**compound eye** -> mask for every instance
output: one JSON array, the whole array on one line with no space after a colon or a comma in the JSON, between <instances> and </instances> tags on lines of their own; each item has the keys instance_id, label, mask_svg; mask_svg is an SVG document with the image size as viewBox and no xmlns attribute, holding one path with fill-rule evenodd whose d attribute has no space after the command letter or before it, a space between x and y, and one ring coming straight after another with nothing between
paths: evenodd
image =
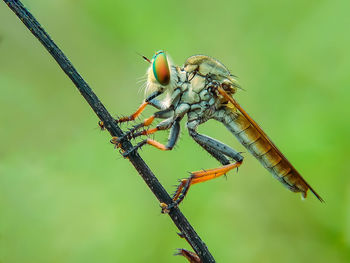
<instances>
[{"instance_id":1,"label":"compound eye","mask_svg":"<svg viewBox=\"0 0 350 263\"><path fill-rule=\"evenodd\" d=\"M153 60L153 72L156 79L161 85L168 85L170 81L170 72L166 55L165 54L163 51L159 51L154 55Z\"/></svg>"}]
</instances>

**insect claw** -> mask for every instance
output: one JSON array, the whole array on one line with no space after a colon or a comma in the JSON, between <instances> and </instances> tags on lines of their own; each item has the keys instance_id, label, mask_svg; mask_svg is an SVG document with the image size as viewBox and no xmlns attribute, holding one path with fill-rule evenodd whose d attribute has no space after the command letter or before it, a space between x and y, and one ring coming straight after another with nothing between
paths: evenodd
<instances>
[{"instance_id":1,"label":"insect claw","mask_svg":"<svg viewBox=\"0 0 350 263\"><path fill-rule=\"evenodd\" d=\"M109 141L113 144L114 144L115 148L120 148L121 144L121 138L123 137L118 138L120 137L111 137L113 138Z\"/></svg>"},{"instance_id":2,"label":"insect claw","mask_svg":"<svg viewBox=\"0 0 350 263\"><path fill-rule=\"evenodd\" d=\"M163 214L166 213L166 214L170 212L173 208L177 207L178 204L176 202L172 202L172 203L168 205L165 203L160 203L160 206L162 209L161 213Z\"/></svg>"},{"instance_id":3,"label":"insect claw","mask_svg":"<svg viewBox=\"0 0 350 263\"><path fill-rule=\"evenodd\" d=\"M128 158L128 153L126 156L125 153L127 152L123 151L125 150L119 149L119 153L124 157L122 158Z\"/></svg>"},{"instance_id":4,"label":"insect claw","mask_svg":"<svg viewBox=\"0 0 350 263\"><path fill-rule=\"evenodd\" d=\"M203 262L201 260L196 253L190 251L185 249L178 249L178 252L173 255L180 255L185 257L189 262L194 263L199 263Z\"/></svg>"},{"instance_id":5,"label":"insect claw","mask_svg":"<svg viewBox=\"0 0 350 263\"><path fill-rule=\"evenodd\" d=\"M123 137L112 137L112 139L110 141L111 143L117 145L115 146L120 147L120 145L125 139L126 135L121 136Z\"/></svg>"},{"instance_id":6,"label":"insect claw","mask_svg":"<svg viewBox=\"0 0 350 263\"><path fill-rule=\"evenodd\" d=\"M133 148L127 151L121 153L124 158L127 158L130 154L136 150L134 146Z\"/></svg>"},{"instance_id":7,"label":"insect claw","mask_svg":"<svg viewBox=\"0 0 350 263\"><path fill-rule=\"evenodd\" d=\"M168 211L168 205L167 204L162 202L161 204L160 202L160 206L162 210L161 211L162 214L167 213L171 212L170 211L169 209Z\"/></svg>"}]
</instances>

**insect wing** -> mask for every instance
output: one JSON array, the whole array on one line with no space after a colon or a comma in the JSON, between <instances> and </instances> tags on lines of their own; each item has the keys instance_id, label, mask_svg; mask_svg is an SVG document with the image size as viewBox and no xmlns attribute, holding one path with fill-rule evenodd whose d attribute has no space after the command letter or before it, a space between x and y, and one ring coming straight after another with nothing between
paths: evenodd
<instances>
[{"instance_id":1,"label":"insect wing","mask_svg":"<svg viewBox=\"0 0 350 263\"><path fill-rule=\"evenodd\" d=\"M249 115L236 101L234 98L226 93L225 90L220 87L219 86L218 90L221 95L226 99L233 104L234 108L228 107L232 110L237 109L241 114L240 122L249 122L246 129L240 133L245 133L246 137L252 142L247 146L244 144L250 152L252 152L257 158L261 162L266 166L267 166L277 159L275 163L268 168L278 180L282 182L286 187L295 192L302 192L303 197L306 197L307 192L309 189L321 202L325 202L312 188L302 177L293 166L281 152L261 128ZM253 148L254 147L258 147L268 149L263 155L257 155ZM252 139L253 136L256 136L256 139ZM282 174L281 171L288 171Z\"/></svg>"}]
</instances>

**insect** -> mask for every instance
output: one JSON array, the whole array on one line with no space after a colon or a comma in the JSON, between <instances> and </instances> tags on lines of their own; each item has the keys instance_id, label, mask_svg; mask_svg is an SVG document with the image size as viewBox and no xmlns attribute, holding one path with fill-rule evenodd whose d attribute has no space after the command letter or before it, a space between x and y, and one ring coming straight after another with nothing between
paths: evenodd
<instances>
[{"instance_id":1,"label":"insect","mask_svg":"<svg viewBox=\"0 0 350 263\"><path fill-rule=\"evenodd\" d=\"M158 109L153 115L136 125L120 138L115 137L110 141L118 146L123 140L153 134L159 131L171 129L166 146L148 137L123 154L127 156L139 148L147 144L162 150L172 150L177 141L180 130L180 122L187 114L187 128L192 139L223 165L218 168L192 172L189 178L182 179L173 197L173 204L161 204L163 212L169 212L171 208L178 205L183 199L192 185L210 180L223 175L242 164L243 156L231 147L215 139L199 133L196 130L199 125L211 119L221 122L238 140L272 175L291 191L301 193L304 199L309 189L322 203L324 201L301 176L298 172L260 127L237 102L233 96L240 87L236 79L222 63L211 57L204 55L195 55L188 58L182 67L173 65L163 51L158 51L151 60L144 57L150 64L147 74L146 94L149 94L135 113L127 117L120 118L117 122L134 121L141 113L147 105L151 105ZM148 128L156 119L165 119L153 128ZM165 99L161 100L156 98L165 93Z\"/></svg>"}]
</instances>

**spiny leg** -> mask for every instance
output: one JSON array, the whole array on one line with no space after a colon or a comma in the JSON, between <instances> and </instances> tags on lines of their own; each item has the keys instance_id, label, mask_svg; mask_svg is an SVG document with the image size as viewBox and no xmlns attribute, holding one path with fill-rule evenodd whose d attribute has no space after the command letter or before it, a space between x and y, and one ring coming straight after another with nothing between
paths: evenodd
<instances>
[{"instance_id":1,"label":"spiny leg","mask_svg":"<svg viewBox=\"0 0 350 263\"><path fill-rule=\"evenodd\" d=\"M160 107L159 102L154 99L162 93L158 91L156 91L146 98L145 100L134 113L129 116L120 118L115 122L120 123L128 121L132 121L134 120L143 112L147 105L151 105L159 109L160 109Z\"/></svg>"},{"instance_id":2,"label":"spiny leg","mask_svg":"<svg viewBox=\"0 0 350 263\"><path fill-rule=\"evenodd\" d=\"M220 162L225 165L221 167L203 171L192 172L190 177L186 179L182 179L173 197L174 203L168 206L162 203L161 206L163 210L162 212L167 212L173 207L177 205L182 202L188 191L191 185L207 181L221 176L225 174L232 169L237 168L241 165L243 161L243 157L237 152L233 149L227 145L207 136L199 134L193 129L189 129L189 132L192 138L207 151ZM230 164L228 160L225 155L235 160L236 162Z\"/></svg>"},{"instance_id":3,"label":"spiny leg","mask_svg":"<svg viewBox=\"0 0 350 263\"><path fill-rule=\"evenodd\" d=\"M129 151L124 153L123 154L124 157L128 156L130 153L145 145L146 144L148 144L157 148L158 149L165 151L170 150L172 150L176 143L179 136L180 130L180 123L179 125L180 120L176 119L170 126L168 125L158 125L156 129L161 130L165 130L170 128L171 126L170 133L168 139L168 141L166 145L162 144L155 140L148 138L142 141L135 146ZM166 123L165 120L163 123L167 124Z\"/></svg>"},{"instance_id":4,"label":"spiny leg","mask_svg":"<svg viewBox=\"0 0 350 263\"><path fill-rule=\"evenodd\" d=\"M167 205L163 203L161 203L162 211L162 213L166 213L170 211L170 209L180 204L181 203L188 192L189 188L194 184L200 183L214 179L226 174L227 173L231 170L235 168L237 168L243 163L241 162L235 162L221 167L207 170L203 170L194 172L192 172L190 177L186 179L182 179L173 197L173 199L174 203Z\"/></svg>"},{"instance_id":5,"label":"spiny leg","mask_svg":"<svg viewBox=\"0 0 350 263\"><path fill-rule=\"evenodd\" d=\"M156 91L149 95L145 100L139 107L136 111L136 112L131 115L127 117L123 117L116 120L115 121L116 123L120 123L128 121L132 121L136 119L143 111L147 105L150 105L160 110L162 107L161 108L161 103L159 100L155 99L158 96L162 94L162 92L158 91ZM102 131L106 129L105 128L103 121L99 121L98 124L100 128Z\"/></svg>"},{"instance_id":6,"label":"spiny leg","mask_svg":"<svg viewBox=\"0 0 350 263\"><path fill-rule=\"evenodd\" d=\"M151 94L145 99L144 103L142 103L136 112L128 117L121 118L116 122L121 122L130 121L134 120L140 115L147 105L151 105L155 107L160 110L162 107L163 106L161 102L155 98L162 94L164 91L165 90L161 91L156 91ZM181 89L177 88L179 89L175 89L170 98L170 101L173 102L178 100L181 94ZM170 106L168 109L172 107L174 106Z\"/></svg>"},{"instance_id":7,"label":"spiny leg","mask_svg":"<svg viewBox=\"0 0 350 263\"><path fill-rule=\"evenodd\" d=\"M202 143L196 140L195 140L198 144L212 156L217 160L223 165L226 165L230 163L230 162L226 157L225 155L220 152L219 152L205 144Z\"/></svg>"},{"instance_id":8,"label":"spiny leg","mask_svg":"<svg viewBox=\"0 0 350 263\"><path fill-rule=\"evenodd\" d=\"M175 110L175 108L174 104L172 104L167 108L163 110L159 111L155 113L150 117L144 120L145 121L141 123L137 125L136 125L131 129L123 136L119 138L112 138L112 143L118 144L122 142L123 140L127 138L129 139L134 138L133 134L139 129L143 127L151 125L154 120L154 119L158 118L162 119L169 118L177 119L180 121L190 108L190 105L186 103L182 103L184 104L177 105ZM181 93L181 89L176 89L173 93L171 97L171 101L173 102L178 100ZM160 129L153 129L153 130L145 134L146 133L141 133L137 134L137 136L150 134L155 132ZM153 98L153 102L154 104L154 100ZM158 104L160 105L159 101ZM176 111L176 116L175 114Z\"/></svg>"},{"instance_id":9,"label":"spiny leg","mask_svg":"<svg viewBox=\"0 0 350 263\"><path fill-rule=\"evenodd\" d=\"M160 119L171 118L174 114L174 110L172 105L168 109L162 110L155 113L151 116L139 124L136 125L122 136L123 137L113 137L111 140L112 143L117 145L121 143L123 140L128 139L134 138L138 136L144 135L148 135L147 134L140 133L134 134L137 130L143 127L146 127L151 125L155 119L159 118ZM161 129L157 128L156 129L152 129L148 134L154 133L155 132Z\"/></svg>"},{"instance_id":10,"label":"spiny leg","mask_svg":"<svg viewBox=\"0 0 350 263\"><path fill-rule=\"evenodd\" d=\"M146 135L154 133L159 130L163 130L171 128L170 134L169 136L167 145L164 145L156 141L149 138L141 142L129 151L123 154L125 157L133 151L141 147L146 144L151 145L161 150L171 150L175 145L179 135L180 127L180 122L184 116L188 111L190 109L190 105L186 103L182 103L184 104L177 105L176 110L173 108L175 107L171 105L167 110L157 112L154 116L160 118L169 117L168 119L158 124L156 128L154 129L133 134L130 136L134 138L137 136ZM175 116L175 110L177 112Z\"/></svg>"},{"instance_id":11,"label":"spiny leg","mask_svg":"<svg viewBox=\"0 0 350 263\"><path fill-rule=\"evenodd\" d=\"M243 156L238 152L233 149L229 146L219 141L208 136L197 133L195 129L189 129L190 136L199 144L204 148L204 146L203 145L223 154L237 161L238 162L242 162L243 160Z\"/></svg>"},{"instance_id":12,"label":"spiny leg","mask_svg":"<svg viewBox=\"0 0 350 263\"><path fill-rule=\"evenodd\" d=\"M162 121L163 122L158 123L156 127L152 129L143 130L132 134L132 138L135 138L140 136L153 134L157 132L158 131L170 129L171 127L174 123L174 117L171 117L167 119Z\"/></svg>"},{"instance_id":13,"label":"spiny leg","mask_svg":"<svg viewBox=\"0 0 350 263\"><path fill-rule=\"evenodd\" d=\"M136 119L144 110L149 103L150 102L144 101L134 113L129 116L122 117L116 120L117 123L127 122L128 121L132 121Z\"/></svg>"}]
</instances>

